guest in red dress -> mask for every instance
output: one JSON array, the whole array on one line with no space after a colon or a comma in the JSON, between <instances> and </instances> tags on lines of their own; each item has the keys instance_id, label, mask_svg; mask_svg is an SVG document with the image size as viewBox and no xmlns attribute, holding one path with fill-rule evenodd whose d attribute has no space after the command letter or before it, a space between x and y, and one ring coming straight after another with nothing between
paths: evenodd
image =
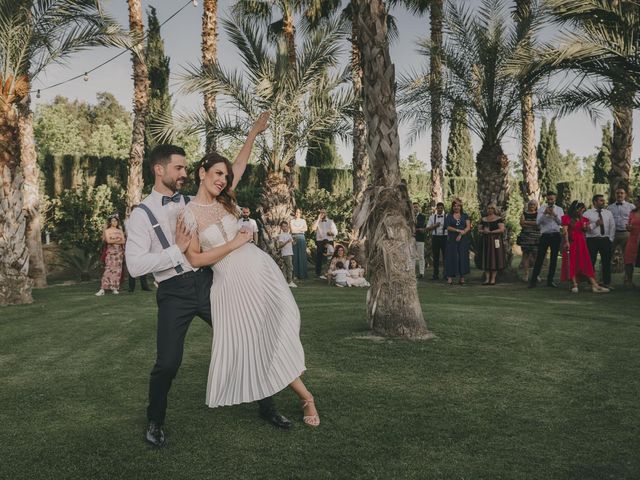
<instances>
[{"instance_id":1,"label":"guest in red dress","mask_svg":"<svg viewBox=\"0 0 640 480\"><path fill-rule=\"evenodd\" d=\"M630 233L625 249L624 254L625 274L624 281L625 285L633 287L634 285L632 281L633 276L634 266L639 266L637 260L640 258L638 254L640 239L640 196L637 196L634 201L635 209L630 213L627 228Z\"/></svg>"},{"instance_id":2,"label":"guest in red dress","mask_svg":"<svg viewBox=\"0 0 640 480\"><path fill-rule=\"evenodd\" d=\"M589 220L582 216L586 208L584 203L577 201L573 201L566 215L561 216L561 221L563 233L561 281L571 280L572 284L571 293L578 293L578 281L582 279L588 280L591 284L593 293L605 293L610 291L606 288L599 286L596 280L594 271L589 254L585 236L585 232L589 229Z\"/></svg>"}]
</instances>

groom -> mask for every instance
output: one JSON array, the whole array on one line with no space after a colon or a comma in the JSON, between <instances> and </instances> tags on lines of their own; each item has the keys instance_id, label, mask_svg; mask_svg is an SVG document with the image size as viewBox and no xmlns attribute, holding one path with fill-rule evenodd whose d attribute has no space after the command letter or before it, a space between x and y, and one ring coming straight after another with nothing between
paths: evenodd
<instances>
[{"instance_id":1,"label":"groom","mask_svg":"<svg viewBox=\"0 0 640 480\"><path fill-rule=\"evenodd\" d=\"M131 213L125 253L130 275L137 277L151 272L159 285L157 291L158 318L157 325L157 352L156 361L150 375L149 390L149 404L147 408L148 423L145 440L154 446L161 447L166 444L166 437L163 427L166 413L168 393L182 361L184 341L189 326L194 316L198 316L211 325L210 293L212 282L212 270L208 268L194 269L183 255L189 245L191 237L182 224L177 229L177 218L180 211L189 200L178 192L187 178L185 152L182 148L171 145L159 145L150 154L150 165L155 177L154 186L151 193ZM292 427L292 422L279 414L271 397L258 401L261 417L277 427L287 429Z\"/></svg>"}]
</instances>

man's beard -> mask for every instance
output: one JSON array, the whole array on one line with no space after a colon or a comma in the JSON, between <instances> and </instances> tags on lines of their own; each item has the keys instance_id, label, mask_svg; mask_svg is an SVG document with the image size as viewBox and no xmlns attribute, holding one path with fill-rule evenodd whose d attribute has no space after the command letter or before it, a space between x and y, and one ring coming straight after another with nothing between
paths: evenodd
<instances>
[{"instance_id":1,"label":"man's beard","mask_svg":"<svg viewBox=\"0 0 640 480\"><path fill-rule=\"evenodd\" d=\"M185 178L180 178L176 180L169 178L163 178L162 181L163 185L169 189L174 192L178 191L177 183L180 181L184 183Z\"/></svg>"}]
</instances>

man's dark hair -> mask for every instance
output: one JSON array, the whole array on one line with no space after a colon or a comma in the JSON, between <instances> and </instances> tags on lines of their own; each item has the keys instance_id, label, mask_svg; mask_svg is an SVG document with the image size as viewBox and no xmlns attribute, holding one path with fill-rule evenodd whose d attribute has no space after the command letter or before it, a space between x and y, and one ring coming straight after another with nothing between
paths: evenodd
<instances>
[{"instance_id":1,"label":"man's dark hair","mask_svg":"<svg viewBox=\"0 0 640 480\"><path fill-rule=\"evenodd\" d=\"M597 194L592 197L592 203L594 203L598 200L602 198L603 199L604 199L604 195L600 194Z\"/></svg>"},{"instance_id":2,"label":"man's dark hair","mask_svg":"<svg viewBox=\"0 0 640 480\"><path fill-rule=\"evenodd\" d=\"M440 207L440 206L444 208L444 206L445 206L443 202L438 202L436 205L436 207Z\"/></svg>"},{"instance_id":3,"label":"man's dark hair","mask_svg":"<svg viewBox=\"0 0 640 480\"><path fill-rule=\"evenodd\" d=\"M550 191L548 191L545 196L551 196L549 195L557 196L556 192Z\"/></svg>"},{"instance_id":4,"label":"man's dark hair","mask_svg":"<svg viewBox=\"0 0 640 480\"><path fill-rule=\"evenodd\" d=\"M162 144L156 146L152 151L149 156L149 164L153 174L153 169L156 164L160 165L165 166L170 162L172 155L177 155L186 156L185 150L182 148L174 145L168 144Z\"/></svg>"},{"instance_id":5,"label":"man's dark hair","mask_svg":"<svg viewBox=\"0 0 640 480\"><path fill-rule=\"evenodd\" d=\"M343 269L344 267L344 266L343 262L339 261L335 263L337 264L336 265L337 269Z\"/></svg>"}]
</instances>

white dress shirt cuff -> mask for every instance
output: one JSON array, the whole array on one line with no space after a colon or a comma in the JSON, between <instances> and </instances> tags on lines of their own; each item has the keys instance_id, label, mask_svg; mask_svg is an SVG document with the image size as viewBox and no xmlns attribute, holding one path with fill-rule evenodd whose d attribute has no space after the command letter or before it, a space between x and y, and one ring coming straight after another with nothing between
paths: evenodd
<instances>
[{"instance_id":1,"label":"white dress shirt cuff","mask_svg":"<svg viewBox=\"0 0 640 480\"><path fill-rule=\"evenodd\" d=\"M185 262L184 257L178 246L175 244L164 250L169 256L172 262L172 266L174 267L180 264Z\"/></svg>"}]
</instances>

